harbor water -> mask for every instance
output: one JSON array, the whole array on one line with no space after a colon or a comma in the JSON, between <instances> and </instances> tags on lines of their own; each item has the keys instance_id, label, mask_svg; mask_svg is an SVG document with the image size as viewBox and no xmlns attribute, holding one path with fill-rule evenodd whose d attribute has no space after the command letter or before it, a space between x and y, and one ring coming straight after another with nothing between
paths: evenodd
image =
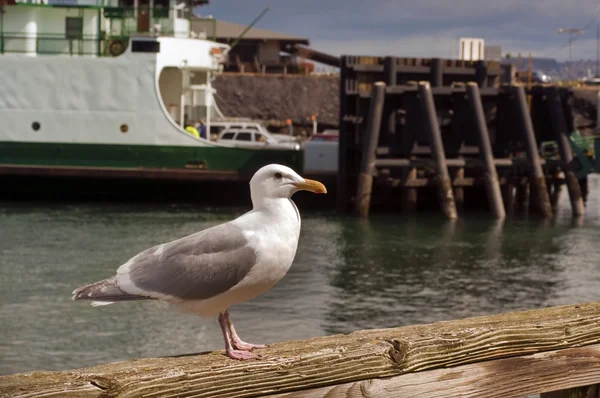
<instances>
[{"instance_id":1,"label":"harbor water","mask_svg":"<svg viewBox=\"0 0 600 398\"><path fill-rule=\"evenodd\" d=\"M270 343L373 328L385 328L519 310L600 300L600 178L591 177L587 214L583 219L572 220L567 193L563 192L557 217L549 221L526 216L495 223L486 213L466 215L456 222L449 222L437 215L418 214L414 217L372 215L367 221L300 209L304 221L296 261L285 278L267 294L231 309L231 316L242 339L255 343ZM231 219L248 209L211 208L182 204L109 204L23 203L0 203L0 375L36 370L64 370L132 358L177 355L224 349L221 334L215 319L203 319L172 311L166 304L153 301L123 303L93 308L88 303L71 301L71 291L78 286L112 276L118 266L143 249Z\"/></svg>"}]
</instances>

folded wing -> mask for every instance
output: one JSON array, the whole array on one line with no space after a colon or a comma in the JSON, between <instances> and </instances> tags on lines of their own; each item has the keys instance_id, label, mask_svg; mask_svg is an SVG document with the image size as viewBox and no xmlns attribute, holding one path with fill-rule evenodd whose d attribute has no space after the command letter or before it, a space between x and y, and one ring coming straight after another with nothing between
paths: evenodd
<instances>
[{"instance_id":1,"label":"folded wing","mask_svg":"<svg viewBox=\"0 0 600 398\"><path fill-rule=\"evenodd\" d=\"M131 300L135 298L164 299L172 301L197 300L210 298L228 290L241 281L254 265L256 261L256 253L241 230L232 224L225 223L171 242L155 246L140 253L119 268L114 279L116 286L106 289L107 297L103 299L101 281L86 288L93 290L79 290L77 298L112 302L116 301ZM87 296L88 291L95 293ZM123 292L119 296L118 291Z\"/></svg>"}]
</instances>

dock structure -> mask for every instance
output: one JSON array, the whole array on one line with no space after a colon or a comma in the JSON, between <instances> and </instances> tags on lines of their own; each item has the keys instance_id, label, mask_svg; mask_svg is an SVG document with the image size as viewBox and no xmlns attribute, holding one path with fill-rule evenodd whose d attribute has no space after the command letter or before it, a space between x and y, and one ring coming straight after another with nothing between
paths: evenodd
<instances>
[{"instance_id":1,"label":"dock structure","mask_svg":"<svg viewBox=\"0 0 600 398\"><path fill-rule=\"evenodd\" d=\"M542 398L563 397L598 397L600 378L600 302L596 302L395 328L357 331L349 334L278 343L260 351L261 359L241 362L227 358L222 351L176 357L138 359L67 371L53 372L39 371L0 377L0 397L184 397L269 397L290 398L332 396L357 397L481 397L520 397L540 393Z\"/></svg>"},{"instance_id":2,"label":"dock structure","mask_svg":"<svg viewBox=\"0 0 600 398\"><path fill-rule=\"evenodd\" d=\"M584 203L569 137L575 129L570 105L571 89L543 86L535 86L527 90L520 84L507 81L507 67L491 61L468 61L382 57L342 56L340 79L340 116L339 169L337 185L337 210L342 213L352 211L365 217L371 208L380 205L410 213L424 205L418 193L424 189L435 189L439 209L449 219L456 218L465 206L484 207L496 218L501 219L518 211L538 213L542 217L552 217L561 185L566 183L574 216L584 214ZM540 154L541 143L555 140L559 146L558 156L544 157ZM378 197L378 190L385 193L385 197ZM433 195L423 195L426 202Z\"/></svg>"}]
</instances>

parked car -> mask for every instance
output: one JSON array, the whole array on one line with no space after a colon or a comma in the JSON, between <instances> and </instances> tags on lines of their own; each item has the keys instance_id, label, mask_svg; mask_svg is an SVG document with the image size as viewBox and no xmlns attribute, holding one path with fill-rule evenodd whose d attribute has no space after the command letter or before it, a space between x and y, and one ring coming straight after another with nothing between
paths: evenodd
<instances>
[{"instance_id":1,"label":"parked car","mask_svg":"<svg viewBox=\"0 0 600 398\"><path fill-rule=\"evenodd\" d=\"M301 145L297 142L293 141L287 141L281 142L277 140L268 132L266 130L260 131L253 129L235 128L233 127L222 130L219 134L216 142L228 146L262 149L276 149L299 150L301 149Z\"/></svg>"},{"instance_id":2,"label":"parked car","mask_svg":"<svg viewBox=\"0 0 600 398\"><path fill-rule=\"evenodd\" d=\"M299 137L287 134L275 133L270 133L270 134L276 141L281 142L300 142L301 140Z\"/></svg>"}]
</instances>

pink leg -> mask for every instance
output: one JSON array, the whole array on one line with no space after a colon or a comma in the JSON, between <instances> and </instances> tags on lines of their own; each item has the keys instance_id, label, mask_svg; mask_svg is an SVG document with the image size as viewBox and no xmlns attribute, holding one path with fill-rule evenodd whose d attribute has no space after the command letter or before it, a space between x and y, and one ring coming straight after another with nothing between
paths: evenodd
<instances>
[{"instance_id":1,"label":"pink leg","mask_svg":"<svg viewBox=\"0 0 600 398\"><path fill-rule=\"evenodd\" d=\"M229 331L231 337L231 341L234 347L238 349L238 350L249 351L253 350L255 348L266 348L266 345L260 345L247 343L241 340L237 334L233 325L230 319L227 309L224 313L225 320L226 320Z\"/></svg>"},{"instance_id":2,"label":"pink leg","mask_svg":"<svg viewBox=\"0 0 600 398\"><path fill-rule=\"evenodd\" d=\"M225 342L226 351L226 355L230 358L240 360L253 359L257 357L256 354L246 351L237 349L233 349L230 340L228 333L228 324L227 320L221 312L218 317L218 321L222 331Z\"/></svg>"}]
</instances>

